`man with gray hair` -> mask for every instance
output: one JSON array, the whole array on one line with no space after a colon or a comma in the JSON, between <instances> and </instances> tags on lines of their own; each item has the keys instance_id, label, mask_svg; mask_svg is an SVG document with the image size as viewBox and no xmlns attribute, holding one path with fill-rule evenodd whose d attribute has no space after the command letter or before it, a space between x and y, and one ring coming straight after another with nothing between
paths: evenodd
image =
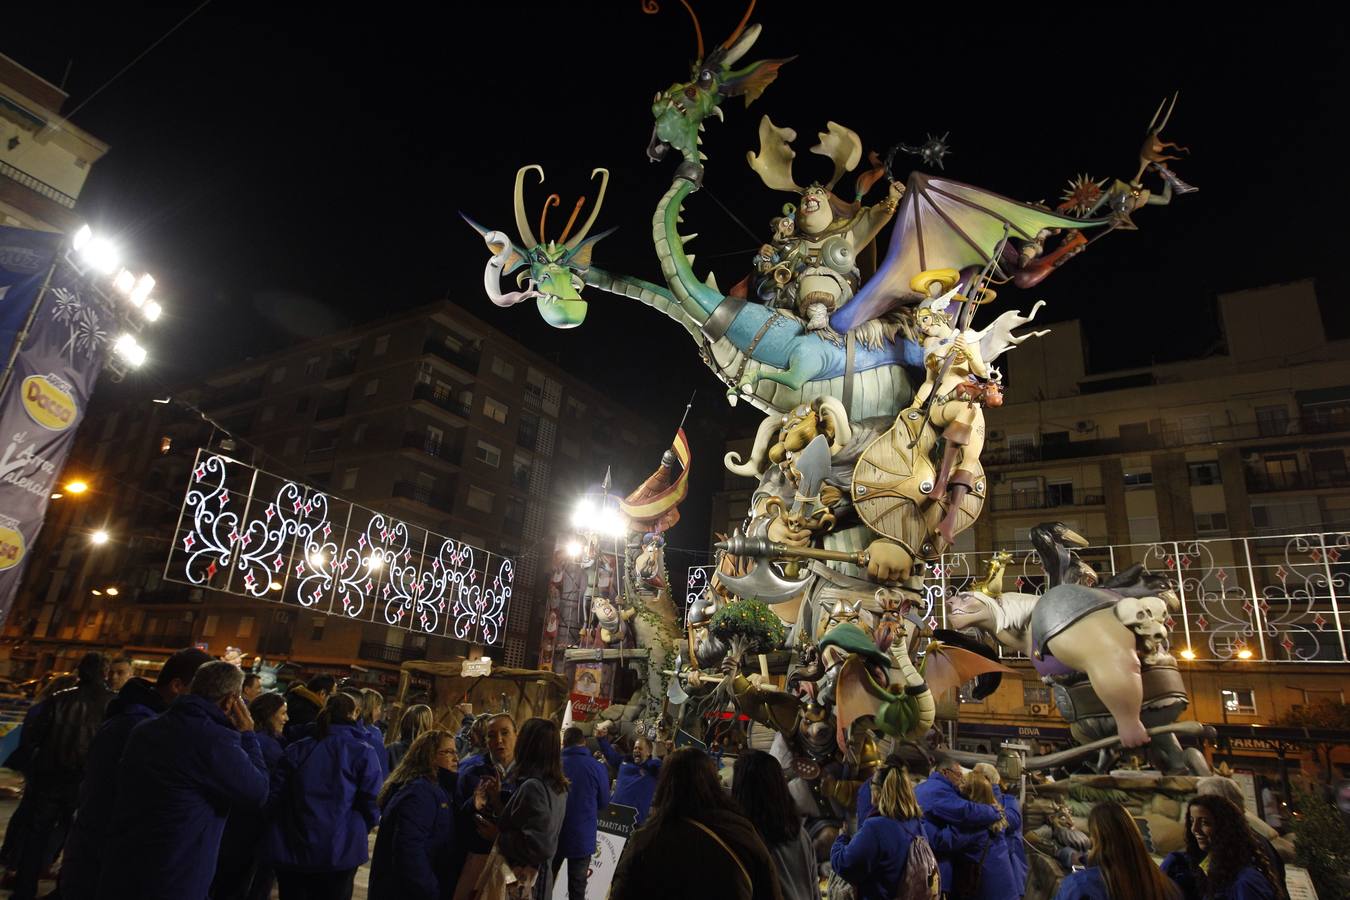
<instances>
[{"instance_id":1,"label":"man with gray hair","mask_svg":"<svg viewBox=\"0 0 1350 900\"><path fill-rule=\"evenodd\" d=\"M269 779L248 709L240 697L244 673L231 662L214 661L203 664L193 676L188 693L178 697L163 715L137 726L130 735L118 775L118 800L110 851L100 877L99 900L136 897L142 900L205 900L210 889L226 818L231 809L260 811L268 798Z\"/></svg>"},{"instance_id":2,"label":"man with gray hair","mask_svg":"<svg viewBox=\"0 0 1350 900\"><path fill-rule=\"evenodd\" d=\"M1244 798L1240 788L1233 779L1221 776L1208 776L1197 779L1197 794L1218 796L1228 800L1242 813L1247 821L1248 829L1256 846L1266 855L1271 870L1278 880L1280 889L1287 895L1285 863L1265 833L1258 828L1247 814Z\"/></svg>"}]
</instances>

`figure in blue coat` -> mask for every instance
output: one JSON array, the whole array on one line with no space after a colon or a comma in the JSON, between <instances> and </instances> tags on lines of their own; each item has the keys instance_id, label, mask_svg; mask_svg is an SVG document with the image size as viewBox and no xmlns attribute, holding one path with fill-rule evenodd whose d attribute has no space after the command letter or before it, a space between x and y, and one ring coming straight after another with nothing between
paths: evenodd
<instances>
[{"instance_id":1,"label":"figure in blue coat","mask_svg":"<svg viewBox=\"0 0 1350 900\"><path fill-rule=\"evenodd\" d=\"M384 698L379 692L371 688L362 688L360 692L360 717L363 729L368 741L376 752L377 758L381 766L381 780L382 784L388 777L392 769L389 753L386 747L385 734L379 727L384 708Z\"/></svg>"},{"instance_id":2,"label":"figure in blue coat","mask_svg":"<svg viewBox=\"0 0 1350 900\"><path fill-rule=\"evenodd\" d=\"M329 697L315 724L315 734L289 745L272 779L268 803L271 822L264 843L263 858L273 865L281 899L349 896L356 869L368 859L368 834L379 822L377 800L381 787L379 762L357 720L356 701L340 691Z\"/></svg>"},{"instance_id":3,"label":"figure in blue coat","mask_svg":"<svg viewBox=\"0 0 1350 900\"><path fill-rule=\"evenodd\" d=\"M261 811L232 810L223 835L216 874L211 891L212 900L268 900L276 877L271 866L260 861L260 850L267 823ZM250 712L255 724L255 733L270 779L284 755L282 737L288 714L285 696L276 692L266 692L258 695L250 704Z\"/></svg>"},{"instance_id":4,"label":"figure in blue coat","mask_svg":"<svg viewBox=\"0 0 1350 900\"><path fill-rule=\"evenodd\" d=\"M1198 795L1191 800L1186 813L1186 850L1169 853L1162 865L1162 871L1178 885L1187 900L1272 900L1283 895L1275 886L1276 878L1265 855L1253 840L1243 812L1227 799L1216 795Z\"/></svg>"},{"instance_id":5,"label":"figure in blue coat","mask_svg":"<svg viewBox=\"0 0 1350 900\"><path fill-rule=\"evenodd\" d=\"M585 735L579 728L569 727L563 734L562 766L570 785L567 795L565 813L557 850L552 864L555 881L565 859L568 866L568 900L585 900L586 887L591 859L596 849L598 816L610 803L609 773L605 765L596 760L586 745Z\"/></svg>"},{"instance_id":6,"label":"figure in blue coat","mask_svg":"<svg viewBox=\"0 0 1350 900\"><path fill-rule=\"evenodd\" d=\"M831 848L830 859L832 869L854 887L858 900L891 900L899 895L900 887L911 879L927 884L941 880L936 861L943 855L949 856L964 846L968 838L955 828L938 826L925 818L906 770L902 767L886 765L875 773L872 795L875 799L875 808L860 823L855 836L842 831ZM915 840L923 837L934 858L927 860L932 867L923 871L908 872L912 852L916 863L926 855L916 851Z\"/></svg>"},{"instance_id":7,"label":"figure in blue coat","mask_svg":"<svg viewBox=\"0 0 1350 900\"><path fill-rule=\"evenodd\" d=\"M495 780L503 804L514 790L513 768L515 761L516 729L514 718L505 712L485 716L483 727L484 752L480 755L472 755L460 763L455 786L455 866L460 872L460 883L456 888L455 897L467 897L476 884L494 842L476 808L475 797L479 783L485 780Z\"/></svg>"},{"instance_id":8,"label":"figure in blue coat","mask_svg":"<svg viewBox=\"0 0 1350 900\"><path fill-rule=\"evenodd\" d=\"M117 806L117 783L118 765L134 727L162 713L174 699L187 692L197 669L212 657L197 648L187 648L174 653L165 663L154 686L142 678L132 678L125 683L109 706L104 721L91 744L86 763L85 778L81 785L80 802L65 848L59 879L59 894L68 900L93 900L97 895L101 869L114 832L113 819Z\"/></svg>"},{"instance_id":9,"label":"figure in blue coat","mask_svg":"<svg viewBox=\"0 0 1350 900\"><path fill-rule=\"evenodd\" d=\"M201 900L208 896L226 818L231 809L254 810L262 809L268 797L268 778L249 712L239 695L244 673L232 663L212 660L196 670L188 694L178 697L165 713L133 728L118 768L118 790L110 837L98 888L99 900Z\"/></svg>"},{"instance_id":10,"label":"figure in blue coat","mask_svg":"<svg viewBox=\"0 0 1350 900\"><path fill-rule=\"evenodd\" d=\"M1086 868L1073 872L1061 881L1054 900L1177 900L1181 900L1181 891L1159 871L1146 849L1137 826L1127 809L1118 803L1104 802L1093 807L1088 818L1088 828L1092 846Z\"/></svg>"},{"instance_id":11,"label":"figure in blue coat","mask_svg":"<svg viewBox=\"0 0 1350 900\"><path fill-rule=\"evenodd\" d=\"M1023 835L1023 823L1019 800L1015 794L1004 792L1001 788L1001 777L996 767L988 763L979 763L973 770L985 776L991 782L996 803L1003 811L1007 826L1003 833L1011 865L1014 882L1018 887L1018 897L1024 893L1029 870Z\"/></svg>"},{"instance_id":12,"label":"figure in blue coat","mask_svg":"<svg viewBox=\"0 0 1350 900\"><path fill-rule=\"evenodd\" d=\"M439 782L439 774L457 763L454 735L446 731L433 730L418 736L404 755L380 794L381 823L372 855L368 897L372 900L450 900L459 872L453 868L452 853L454 818L450 798Z\"/></svg>"},{"instance_id":13,"label":"figure in blue coat","mask_svg":"<svg viewBox=\"0 0 1350 900\"><path fill-rule=\"evenodd\" d=\"M958 786L962 783L963 775L960 765L952 758L942 755L937 760L931 775L914 789L916 797L924 813L925 819L939 829L948 828L967 836L983 831L1000 820L1000 811L989 805L972 803L960 793ZM943 891L951 891L953 853L934 847L940 866Z\"/></svg>"},{"instance_id":14,"label":"figure in blue coat","mask_svg":"<svg viewBox=\"0 0 1350 900\"><path fill-rule=\"evenodd\" d=\"M609 723L605 722L596 728L597 744L611 767L619 770L612 798L613 803L637 808L636 822L639 826L645 821L652 803L661 769L661 760L653 755L651 743L643 736L636 737L633 742L633 753L624 757L614 748L608 738Z\"/></svg>"}]
</instances>

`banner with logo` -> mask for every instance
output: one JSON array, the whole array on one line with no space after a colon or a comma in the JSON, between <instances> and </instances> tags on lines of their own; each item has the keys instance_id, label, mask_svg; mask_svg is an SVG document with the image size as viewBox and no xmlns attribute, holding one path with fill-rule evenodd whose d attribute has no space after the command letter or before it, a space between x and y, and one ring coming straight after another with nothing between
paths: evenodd
<instances>
[{"instance_id":1,"label":"banner with logo","mask_svg":"<svg viewBox=\"0 0 1350 900\"><path fill-rule=\"evenodd\" d=\"M77 272L60 262L43 297L37 296L65 236L0 227L0 288L5 292L0 304L0 338L11 336L5 358L35 299L41 304L15 361L12 374L0 400L0 623L7 617L52 495L115 335L116 321L108 301L86 287Z\"/></svg>"},{"instance_id":2,"label":"banner with logo","mask_svg":"<svg viewBox=\"0 0 1350 900\"><path fill-rule=\"evenodd\" d=\"M612 804L600 813L597 824L597 848L590 861L586 891L586 900L604 900L608 897L614 873L626 843L636 829L637 810L633 807ZM554 881L552 900L568 900L567 867L571 862L565 864Z\"/></svg>"}]
</instances>

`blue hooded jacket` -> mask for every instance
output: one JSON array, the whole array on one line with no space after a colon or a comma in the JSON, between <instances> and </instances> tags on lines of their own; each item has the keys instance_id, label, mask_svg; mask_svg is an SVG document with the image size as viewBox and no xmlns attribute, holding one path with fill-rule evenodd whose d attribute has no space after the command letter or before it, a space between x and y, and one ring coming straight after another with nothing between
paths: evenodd
<instances>
[{"instance_id":1,"label":"blue hooded jacket","mask_svg":"<svg viewBox=\"0 0 1350 900\"><path fill-rule=\"evenodd\" d=\"M594 758L585 744L563 748L562 753L562 767L570 785L566 795L566 808L558 844L557 855L568 859L591 856L595 851L598 813L610 804L609 776L607 767Z\"/></svg>"},{"instance_id":2,"label":"blue hooded jacket","mask_svg":"<svg viewBox=\"0 0 1350 900\"><path fill-rule=\"evenodd\" d=\"M1273 900L1277 895L1276 890L1257 867L1249 865L1240 870L1233 882L1225 888L1215 890L1209 896L1210 900ZM1200 880L1196 872L1198 866L1185 851L1174 851L1165 858L1160 869L1180 888L1185 900L1201 900Z\"/></svg>"},{"instance_id":3,"label":"blue hooded jacket","mask_svg":"<svg viewBox=\"0 0 1350 900\"><path fill-rule=\"evenodd\" d=\"M916 837L924 836L935 855L952 851L953 841L961 840L952 830L939 828L923 818L900 820L878 815L871 815L861 823L857 833L851 838L841 833L831 848L830 858L831 866L838 874L855 887L858 900L893 900L905 871L912 843Z\"/></svg>"},{"instance_id":4,"label":"blue hooded jacket","mask_svg":"<svg viewBox=\"0 0 1350 900\"><path fill-rule=\"evenodd\" d=\"M1016 900L1024 894L1024 882L1016 882L1005 833L991 834L986 828L973 833L970 840L955 857L966 863L979 867L981 872L978 892L966 900Z\"/></svg>"},{"instance_id":5,"label":"blue hooded jacket","mask_svg":"<svg viewBox=\"0 0 1350 900\"><path fill-rule=\"evenodd\" d=\"M457 774L454 799L456 814L455 832L457 860L462 860L467 853L488 854L492 847L492 842L480 836L476 829L476 812L474 804L474 796L478 784L484 777L496 774L496 766L487 754L471 756L461 762ZM508 779L502 781L501 797L503 804L509 797L513 787Z\"/></svg>"},{"instance_id":6,"label":"blue hooded jacket","mask_svg":"<svg viewBox=\"0 0 1350 900\"><path fill-rule=\"evenodd\" d=\"M93 900L97 893L104 852L112 833L112 821L117 799L117 768L133 727L162 713L166 706L159 692L146 680L134 677L128 681L109 705L104 722L95 736L86 759L85 778L81 786L79 809L66 841L59 879L60 894L70 900Z\"/></svg>"},{"instance_id":7,"label":"blue hooded jacket","mask_svg":"<svg viewBox=\"0 0 1350 900\"><path fill-rule=\"evenodd\" d=\"M1112 900L1098 867L1092 866L1079 871L1072 872L1060 882L1060 886L1054 896L1054 900Z\"/></svg>"},{"instance_id":8,"label":"blue hooded jacket","mask_svg":"<svg viewBox=\"0 0 1350 900\"><path fill-rule=\"evenodd\" d=\"M611 799L613 803L633 807L637 810L636 823L641 826L648 815L659 777L662 760L651 756L640 765L633 762L631 756L621 756L606 737L599 737L597 741L602 752L611 765L617 767L618 773L615 789Z\"/></svg>"},{"instance_id":9,"label":"blue hooded jacket","mask_svg":"<svg viewBox=\"0 0 1350 900\"><path fill-rule=\"evenodd\" d=\"M391 771L390 757L384 742L384 735L376 725L365 723L362 728L368 742L375 751L377 760L381 768L381 785L386 780Z\"/></svg>"},{"instance_id":10,"label":"blue hooded jacket","mask_svg":"<svg viewBox=\"0 0 1350 900\"><path fill-rule=\"evenodd\" d=\"M135 897L144 900L199 900L206 897L216 868L217 854L229 810L261 810L267 798L267 772L254 733L237 731L217 705L195 694L179 696L163 715L141 723L131 731L119 766L115 807L97 897L110 900Z\"/></svg>"},{"instance_id":11,"label":"blue hooded jacket","mask_svg":"<svg viewBox=\"0 0 1350 900\"><path fill-rule=\"evenodd\" d=\"M1019 801L1015 795L1003 792L998 786L993 789L997 799L1004 810L1007 827L1003 834L1007 845L1014 878L1017 884L1025 884L1029 871L1029 865L1026 855L1022 816Z\"/></svg>"},{"instance_id":12,"label":"blue hooded jacket","mask_svg":"<svg viewBox=\"0 0 1350 900\"><path fill-rule=\"evenodd\" d=\"M935 772L915 788L915 796L925 814L925 819L939 828L949 827L968 837L985 829L999 819L999 813L993 806L973 803L962 796L955 786L943 776ZM935 845L933 849L939 861L943 891L950 891L952 886L952 852L946 852ZM960 843L962 848L968 846L968 841Z\"/></svg>"},{"instance_id":13,"label":"blue hooded jacket","mask_svg":"<svg viewBox=\"0 0 1350 900\"><path fill-rule=\"evenodd\" d=\"M372 900L445 900L454 893L456 871L451 862L454 818L449 797L437 783L425 778L418 778L401 786L384 807L371 863L368 897Z\"/></svg>"},{"instance_id":14,"label":"blue hooded jacket","mask_svg":"<svg viewBox=\"0 0 1350 900\"><path fill-rule=\"evenodd\" d=\"M379 762L360 725L350 723L333 723L324 738L305 738L288 746L272 778L268 804L272 819L263 847L263 856L277 868L316 872L336 872L355 868L368 859L368 833L380 822L376 800L382 785Z\"/></svg>"}]
</instances>

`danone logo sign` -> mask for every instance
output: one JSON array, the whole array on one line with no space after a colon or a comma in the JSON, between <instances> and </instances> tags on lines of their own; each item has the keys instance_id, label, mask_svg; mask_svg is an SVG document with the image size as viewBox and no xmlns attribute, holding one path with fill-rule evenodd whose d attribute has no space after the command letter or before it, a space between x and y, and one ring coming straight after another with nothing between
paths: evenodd
<instances>
[{"instance_id":1,"label":"danone logo sign","mask_svg":"<svg viewBox=\"0 0 1350 900\"><path fill-rule=\"evenodd\" d=\"M78 406L69 391L45 375L34 375L25 378L22 384L22 400L25 410L31 419L41 427L54 431L62 431L74 425Z\"/></svg>"},{"instance_id":2,"label":"danone logo sign","mask_svg":"<svg viewBox=\"0 0 1350 900\"><path fill-rule=\"evenodd\" d=\"M17 529L0 524L0 572L17 566L22 559L25 551L23 537Z\"/></svg>"}]
</instances>

